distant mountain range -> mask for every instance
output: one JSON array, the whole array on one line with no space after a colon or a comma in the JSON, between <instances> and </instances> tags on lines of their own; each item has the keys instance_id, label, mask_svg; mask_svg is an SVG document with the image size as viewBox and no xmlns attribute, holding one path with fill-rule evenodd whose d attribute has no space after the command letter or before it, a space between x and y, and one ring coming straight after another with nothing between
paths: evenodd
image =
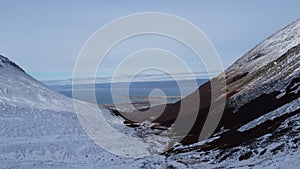
<instances>
[{"instance_id":1,"label":"distant mountain range","mask_svg":"<svg viewBox=\"0 0 300 169\"><path fill-rule=\"evenodd\" d=\"M142 82L163 81L173 81L175 76L176 80L184 80L205 79L209 79L208 74L205 72L193 72L189 73L174 73L169 75L167 74L140 74L133 79L134 80L130 79L132 75L120 75L116 77L114 77L118 80L113 82ZM77 84L93 84L94 82L98 84L103 83L112 83L112 77L97 77L95 78L90 78L72 79L58 80L42 81L47 85L51 86L60 85L72 85L72 83ZM211 72L211 74L216 76L218 74L222 72Z\"/></svg>"}]
</instances>

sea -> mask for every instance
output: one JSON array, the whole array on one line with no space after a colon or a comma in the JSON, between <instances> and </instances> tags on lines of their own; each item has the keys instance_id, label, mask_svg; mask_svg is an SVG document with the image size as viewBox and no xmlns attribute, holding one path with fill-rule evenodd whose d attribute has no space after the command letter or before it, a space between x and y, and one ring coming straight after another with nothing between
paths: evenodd
<instances>
[{"instance_id":1,"label":"sea","mask_svg":"<svg viewBox=\"0 0 300 169\"><path fill-rule=\"evenodd\" d=\"M142 81L126 83L125 82L109 83L83 84L76 84L75 88L76 92L76 99L88 102L95 103L95 100L90 96L90 92L95 93L96 99L96 103L101 105L110 104L134 103L145 102L150 100L158 102L158 103L166 98L165 101L169 103L173 103L190 94L196 90L200 86L209 79L196 79L197 84L195 86L195 80L183 80L177 81L173 80L161 81L150 81L140 82ZM73 97L73 86L70 84L56 84L58 85L52 83L49 87L69 97ZM113 98L112 89L115 94Z\"/></svg>"}]
</instances>

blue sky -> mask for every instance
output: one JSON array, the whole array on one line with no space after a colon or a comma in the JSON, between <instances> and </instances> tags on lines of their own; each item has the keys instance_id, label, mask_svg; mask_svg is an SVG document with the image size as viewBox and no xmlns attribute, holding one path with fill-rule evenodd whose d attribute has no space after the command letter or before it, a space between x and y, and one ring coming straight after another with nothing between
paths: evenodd
<instances>
[{"instance_id":1,"label":"blue sky","mask_svg":"<svg viewBox=\"0 0 300 169\"><path fill-rule=\"evenodd\" d=\"M110 1L79 1L61 1L57 0L47 1L40 1L26 0L28 1L0 0L0 53L10 58L26 70L31 75L40 80L64 79L71 78L75 62L80 50L88 38L97 30L104 25L113 20L126 15L139 12L160 12L169 13L187 19L201 29L213 43L222 60L224 67L227 67L237 59L261 41L284 26L300 17L299 7L300 1L294 0L285 1L279 0L257 0L241 1L237 0L219 1L215 0L207 1L188 1L160 0L145 1L137 0L130 1L126 0ZM183 49L179 51L180 47L175 43L163 43L164 39L157 37L149 37L154 42L158 42L155 47L177 49L178 55L188 60L190 53ZM136 43L143 47L153 47L146 43L148 36L143 38L134 40L124 45L123 49L132 46ZM103 67L103 75L109 75L113 70L111 64L113 65L120 61L107 58L107 67ZM122 46L119 51L113 51L112 55L123 55ZM202 69L202 66L194 65L192 61L190 66L198 70Z\"/></svg>"}]
</instances>

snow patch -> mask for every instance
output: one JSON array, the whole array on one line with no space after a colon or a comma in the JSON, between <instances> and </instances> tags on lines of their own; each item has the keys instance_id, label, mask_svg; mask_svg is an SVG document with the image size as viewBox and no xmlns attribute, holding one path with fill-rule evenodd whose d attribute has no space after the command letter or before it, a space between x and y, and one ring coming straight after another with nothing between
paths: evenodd
<instances>
[{"instance_id":1,"label":"snow patch","mask_svg":"<svg viewBox=\"0 0 300 169\"><path fill-rule=\"evenodd\" d=\"M267 121L268 120L272 120L285 114L287 114L297 110L300 109L300 98L298 98L290 103L286 104L283 106L260 117L254 120L239 128L238 131L243 132L251 129L257 126L258 125L263 123Z\"/></svg>"}]
</instances>

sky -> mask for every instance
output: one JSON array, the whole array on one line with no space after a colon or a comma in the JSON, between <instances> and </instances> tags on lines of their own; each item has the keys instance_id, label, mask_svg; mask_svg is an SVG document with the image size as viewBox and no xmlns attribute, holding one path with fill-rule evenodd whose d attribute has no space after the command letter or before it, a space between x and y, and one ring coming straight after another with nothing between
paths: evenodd
<instances>
[{"instance_id":1,"label":"sky","mask_svg":"<svg viewBox=\"0 0 300 169\"><path fill-rule=\"evenodd\" d=\"M62 1L58 0L47 1L31 0L24 1L16 0L0 0L0 54L6 56L19 65L28 73L39 80L44 80L67 79L72 77L74 67L77 58L82 47L92 34L108 23L120 17L131 14L141 12L160 12L167 13L181 17L189 21L198 27L210 40L216 49L225 68L229 66L236 60L260 42L286 25L300 17L299 7L300 1L296 0L283 1L281 0L252 0L247 1L233 0L221 1L215 0L205 1L197 0L199 1L155 0L150 1L132 0L118 0L104 1L88 0L90 1L77 0L73 1L69 0ZM184 48L176 42L162 37L152 36L144 36L129 40L127 42L116 48L106 57L105 66L98 68L102 70L99 76L108 76L112 74L116 65L120 64L121 59L133 51L147 47L157 47L168 50L172 50L189 63L192 71L202 71L203 66L195 63L191 57L192 53Z\"/></svg>"}]
</instances>

